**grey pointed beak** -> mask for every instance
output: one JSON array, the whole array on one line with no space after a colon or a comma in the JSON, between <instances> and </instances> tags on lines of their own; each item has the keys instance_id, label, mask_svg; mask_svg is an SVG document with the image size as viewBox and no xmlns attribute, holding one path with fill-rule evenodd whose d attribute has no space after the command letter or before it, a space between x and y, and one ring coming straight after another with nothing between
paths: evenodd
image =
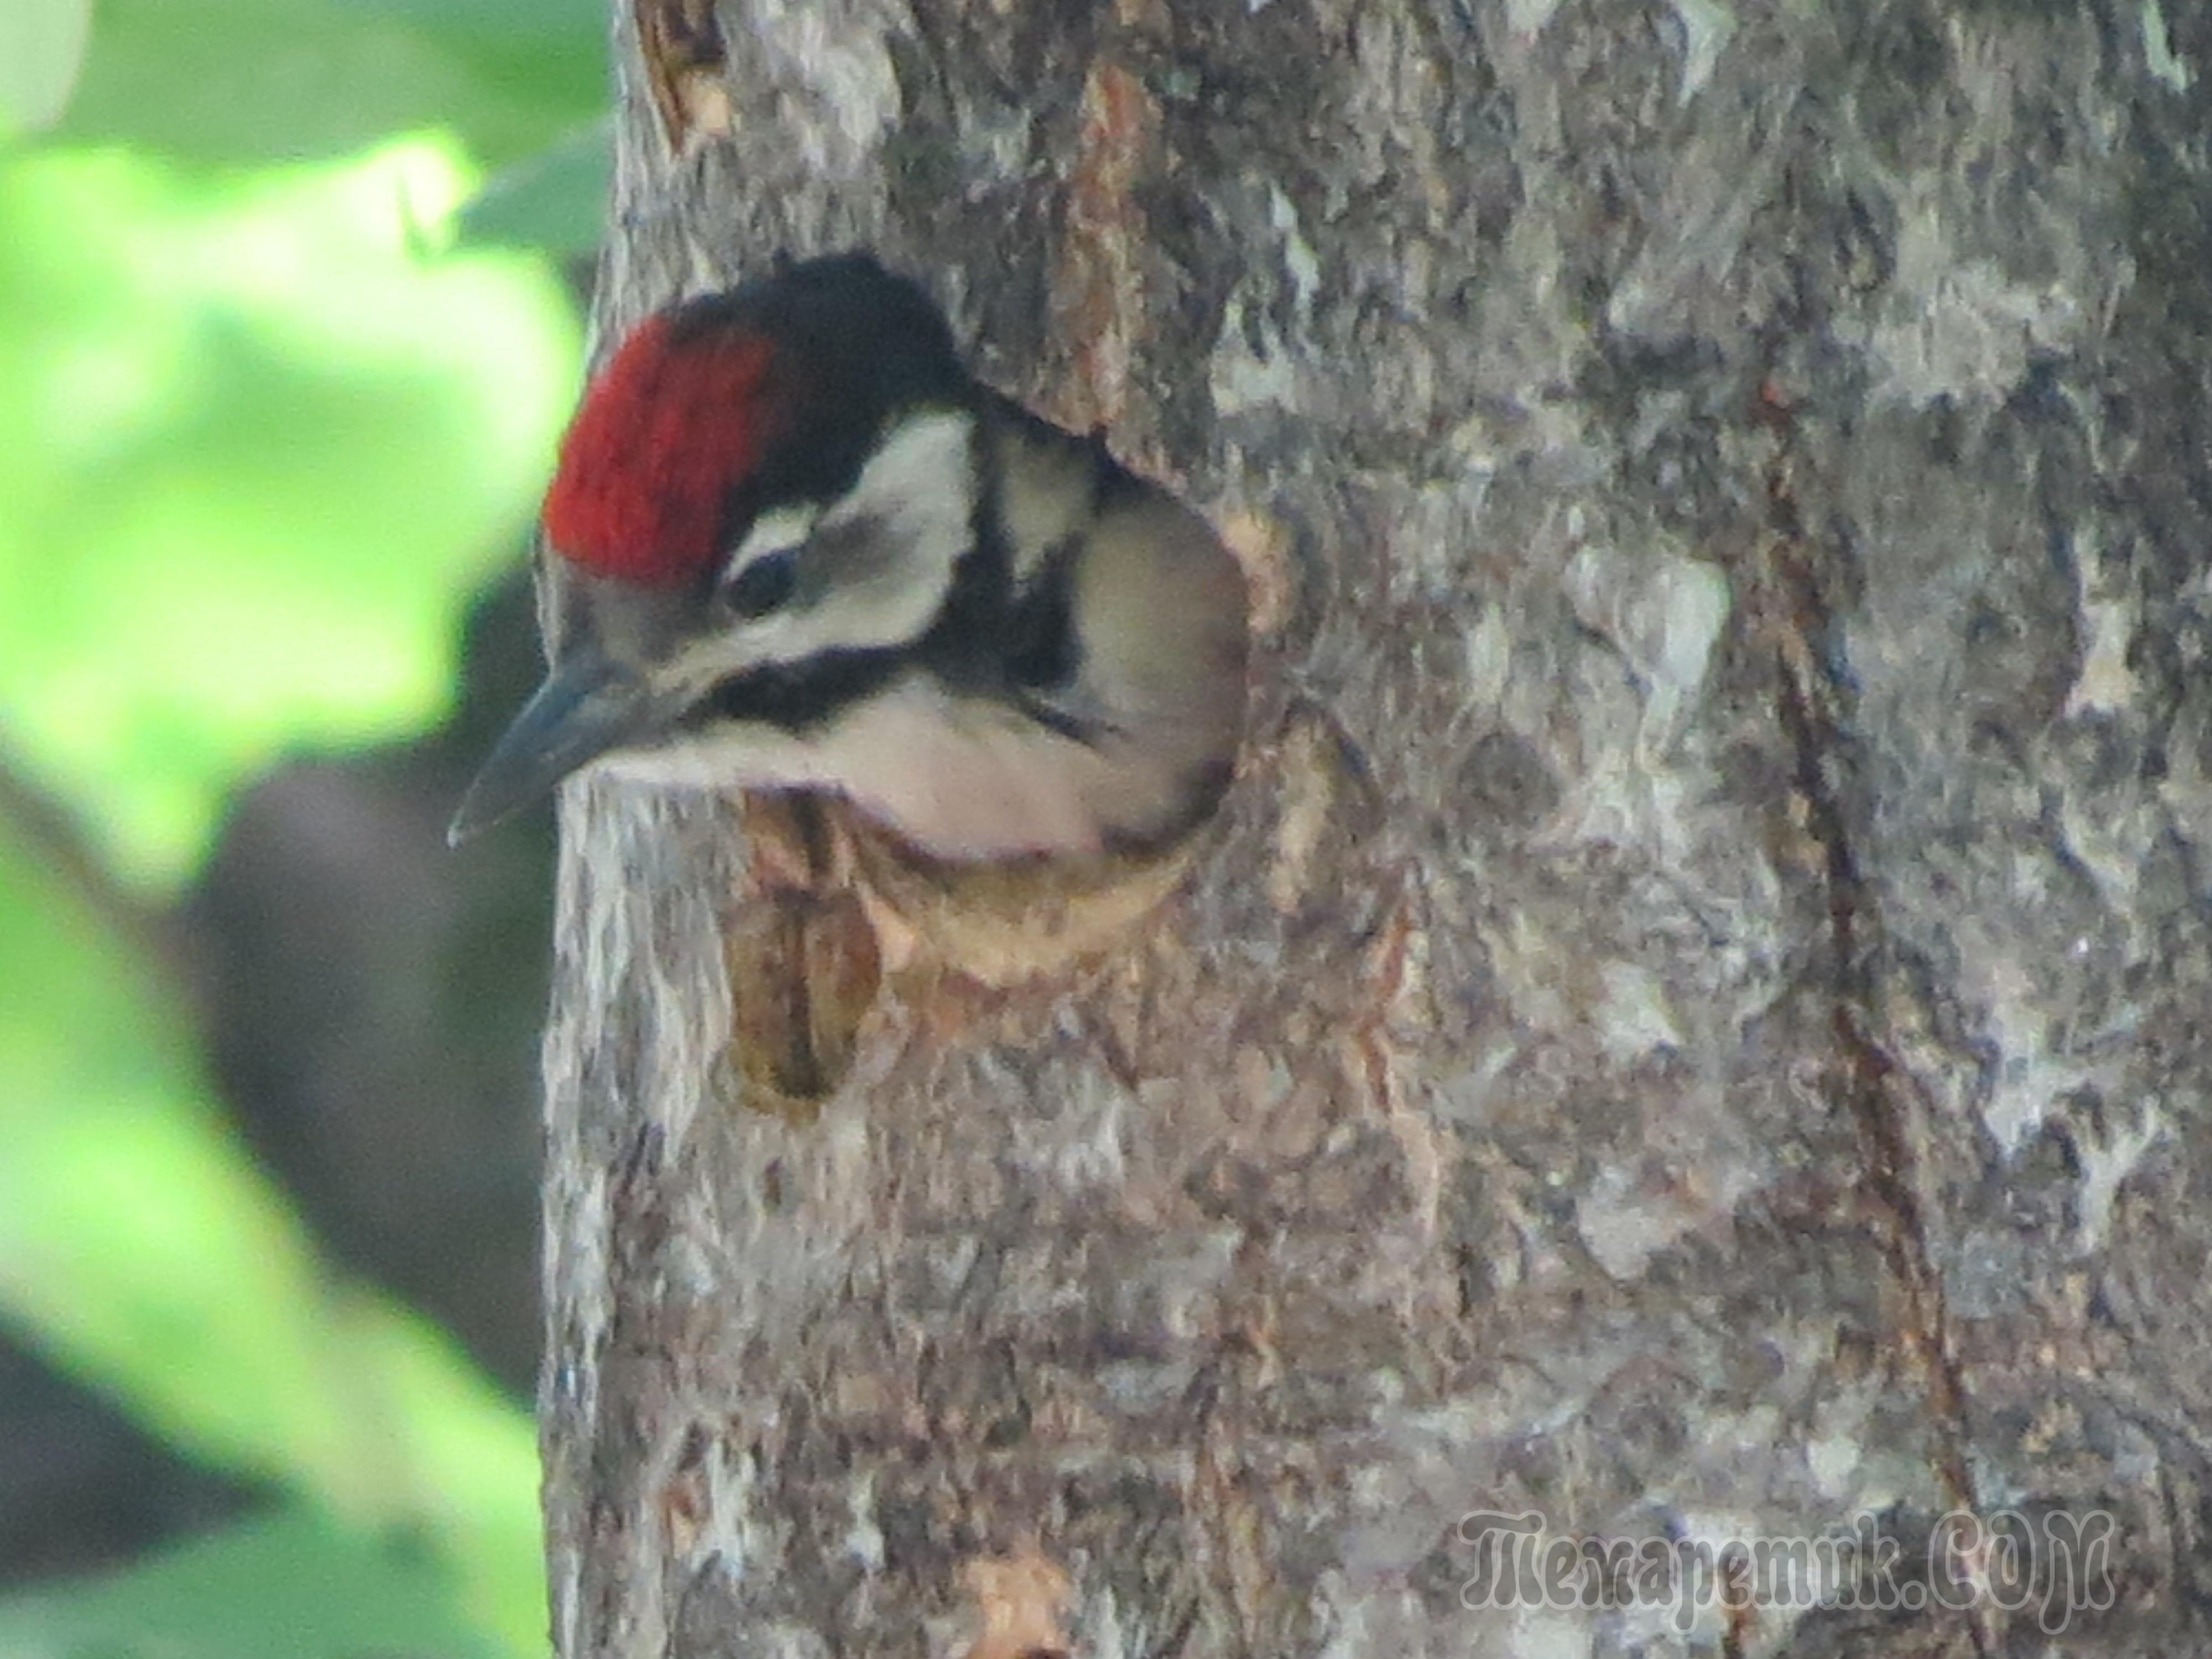
<instances>
[{"instance_id":1,"label":"grey pointed beak","mask_svg":"<svg viewBox=\"0 0 2212 1659\"><path fill-rule=\"evenodd\" d=\"M548 794L557 783L596 758L633 741L652 729L656 702L638 681L611 665L596 652L584 648L567 653L503 733L465 794L447 830L448 845L457 845Z\"/></svg>"}]
</instances>

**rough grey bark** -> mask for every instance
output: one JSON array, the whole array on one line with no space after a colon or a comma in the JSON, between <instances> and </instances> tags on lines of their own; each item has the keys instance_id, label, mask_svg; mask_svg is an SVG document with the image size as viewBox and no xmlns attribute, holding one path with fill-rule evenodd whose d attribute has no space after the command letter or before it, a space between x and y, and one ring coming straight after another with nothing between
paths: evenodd
<instances>
[{"instance_id":1,"label":"rough grey bark","mask_svg":"<svg viewBox=\"0 0 2212 1659\"><path fill-rule=\"evenodd\" d=\"M1249 564L1263 644L1248 766L1185 890L1116 955L1011 992L896 972L850 1085L805 1127L731 1106L722 954L744 852L718 804L590 786L567 797L549 1076L547 1494L555 1630L563 1656L631 1656L2200 1653L2211 1636L2207 1133L2212 484L2205 398L2212 330L2212 14L2159 2L1126 0L1111 8L936 0L723 0L718 46L691 16L690 138L672 155L623 21L621 167L602 322L756 268L771 252L867 242L936 286L994 381L1112 442L1214 514ZM1893 1610L1671 1604L1511 1605L1469 1514L1535 1512L1557 1539L1837 1538L1869 1516L1914 1577L1962 1511L2077 1523L2076 1578Z\"/></svg>"}]
</instances>

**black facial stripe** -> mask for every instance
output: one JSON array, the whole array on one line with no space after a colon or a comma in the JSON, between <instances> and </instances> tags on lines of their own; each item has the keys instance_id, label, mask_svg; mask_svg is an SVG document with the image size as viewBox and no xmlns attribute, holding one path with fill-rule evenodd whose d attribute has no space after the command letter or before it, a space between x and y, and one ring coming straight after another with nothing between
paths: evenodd
<instances>
[{"instance_id":1,"label":"black facial stripe","mask_svg":"<svg viewBox=\"0 0 2212 1659\"><path fill-rule=\"evenodd\" d=\"M954 564L950 584L937 617L914 647L915 659L956 690L998 690L1006 684L1003 644L1011 587L1011 562L1006 538L999 516L996 467L990 444L982 441L979 425L971 452L978 469L978 486L970 516L970 544Z\"/></svg>"},{"instance_id":2,"label":"black facial stripe","mask_svg":"<svg viewBox=\"0 0 2212 1659\"><path fill-rule=\"evenodd\" d=\"M799 733L818 726L842 709L881 690L901 670L906 654L894 648L829 651L799 664L753 668L720 681L686 713L682 725L688 732L698 732L722 720L759 722Z\"/></svg>"},{"instance_id":3,"label":"black facial stripe","mask_svg":"<svg viewBox=\"0 0 2212 1659\"><path fill-rule=\"evenodd\" d=\"M1065 538L1048 551L1035 577L1025 589L1014 596L1008 612L1004 657L1008 678L1015 686L1043 689L1066 685L1073 679L1082 658L1073 618L1073 572L1083 544L1081 531Z\"/></svg>"}]
</instances>

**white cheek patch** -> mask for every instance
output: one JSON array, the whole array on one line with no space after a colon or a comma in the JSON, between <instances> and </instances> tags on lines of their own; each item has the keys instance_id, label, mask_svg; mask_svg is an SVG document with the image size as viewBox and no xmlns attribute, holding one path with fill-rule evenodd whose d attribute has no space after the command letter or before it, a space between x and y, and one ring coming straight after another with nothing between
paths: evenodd
<instances>
[{"instance_id":1,"label":"white cheek patch","mask_svg":"<svg viewBox=\"0 0 2212 1659\"><path fill-rule=\"evenodd\" d=\"M973 418L964 411L932 410L908 416L892 427L848 495L826 507L786 507L761 515L731 559L732 578L751 562L802 540L800 597L767 617L736 623L720 633L699 641L663 672L661 684L678 694L697 695L730 674L770 664L792 665L829 651L894 647L916 640L925 632L944 603L956 565L972 541L975 471Z\"/></svg>"},{"instance_id":2,"label":"white cheek patch","mask_svg":"<svg viewBox=\"0 0 2212 1659\"><path fill-rule=\"evenodd\" d=\"M815 532L824 544L848 538L828 591L805 616L819 630L808 635L817 649L846 644L895 645L919 636L940 608L958 560L971 544L975 466L973 421L964 413L939 411L909 416L891 429L849 494L825 513Z\"/></svg>"},{"instance_id":3,"label":"white cheek patch","mask_svg":"<svg viewBox=\"0 0 2212 1659\"><path fill-rule=\"evenodd\" d=\"M864 469L854 489L825 514L825 526L849 520L870 520L897 526L909 538L927 541L948 559L963 546L973 507L973 420L964 412L938 410L910 416L895 424Z\"/></svg>"}]
</instances>

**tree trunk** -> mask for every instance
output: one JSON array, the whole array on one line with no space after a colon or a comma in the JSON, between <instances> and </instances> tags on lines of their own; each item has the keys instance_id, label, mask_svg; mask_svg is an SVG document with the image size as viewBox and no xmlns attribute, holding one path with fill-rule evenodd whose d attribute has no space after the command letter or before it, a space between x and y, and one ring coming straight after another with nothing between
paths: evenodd
<instances>
[{"instance_id":1,"label":"tree trunk","mask_svg":"<svg viewBox=\"0 0 2212 1659\"><path fill-rule=\"evenodd\" d=\"M556 1632L562 1656L745 1656L2201 1653L2212 1635L2212 1211L2190 1199L2212 1120L2206 845L2212 834L2212 483L2205 376L2212 362L2212 12L2153 0L1870 0L1857 7L1746 0L1119 0L1114 7L918 0L647 0L617 27L623 111L602 326L793 252L866 243L939 293L986 378L1112 447L1209 512L1248 565L1261 649L1245 767L1181 891L1101 957L1000 989L890 964L847 1085L808 1123L736 1104L724 937L744 920L745 845L726 803L589 783L567 792L548 1077L546 1495ZM1694 1547L1719 1539L1826 1540L1829 1579L1791 1589ZM1586 1570L1607 1545L1720 1577L1595 1583Z\"/></svg>"}]
</instances>

